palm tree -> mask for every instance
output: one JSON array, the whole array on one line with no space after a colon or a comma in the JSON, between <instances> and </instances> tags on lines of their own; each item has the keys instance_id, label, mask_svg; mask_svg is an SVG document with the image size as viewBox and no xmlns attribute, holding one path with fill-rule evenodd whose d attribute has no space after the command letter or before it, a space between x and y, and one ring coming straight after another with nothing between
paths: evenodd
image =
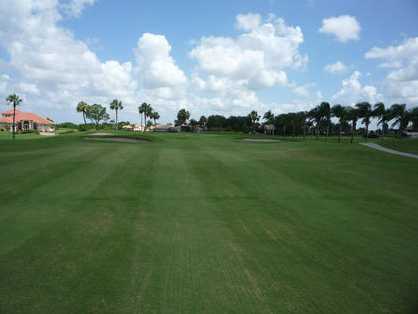
<instances>
[{"instance_id":1,"label":"palm tree","mask_svg":"<svg viewBox=\"0 0 418 314\"><path fill-rule=\"evenodd\" d=\"M362 122L365 126L365 134L366 140L367 142L368 134L368 130L370 122L370 120L373 114L371 107L371 105L367 102L360 102L362 103L358 103L355 105L358 111L358 117L361 118L362 118Z\"/></svg>"},{"instance_id":2,"label":"palm tree","mask_svg":"<svg viewBox=\"0 0 418 314\"><path fill-rule=\"evenodd\" d=\"M387 111L386 111L384 103L380 102L378 103L376 103L373 108L372 116L377 118L378 120L377 126L378 125L382 124L382 135L384 135L386 122L387 116Z\"/></svg>"},{"instance_id":3,"label":"palm tree","mask_svg":"<svg viewBox=\"0 0 418 314\"><path fill-rule=\"evenodd\" d=\"M122 102L116 99L114 99L110 104L110 108L111 110L115 110L115 127L117 130L118 126L118 112L119 110L123 110L123 107Z\"/></svg>"},{"instance_id":4,"label":"palm tree","mask_svg":"<svg viewBox=\"0 0 418 314\"><path fill-rule=\"evenodd\" d=\"M257 112L253 110L248 116L248 118L250 122L253 134L254 132L255 134L255 128L256 122L258 122L260 118L260 117Z\"/></svg>"},{"instance_id":5,"label":"palm tree","mask_svg":"<svg viewBox=\"0 0 418 314\"><path fill-rule=\"evenodd\" d=\"M154 120L154 123L156 126L157 122L155 121L159 120L160 116L158 112L154 111L152 114L151 118Z\"/></svg>"},{"instance_id":6,"label":"palm tree","mask_svg":"<svg viewBox=\"0 0 418 314\"><path fill-rule=\"evenodd\" d=\"M274 121L274 115L270 110L268 111L264 114L263 118L266 122L268 124L272 124Z\"/></svg>"},{"instance_id":7,"label":"palm tree","mask_svg":"<svg viewBox=\"0 0 418 314\"><path fill-rule=\"evenodd\" d=\"M338 133L338 141L340 144L341 140L341 129L342 125L346 120L346 115L347 113L346 108L338 104L336 105L335 105L331 108L331 112L334 117L338 118L339 122Z\"/></svg>"},{"instance_id":8,"label":"palm tree","mask_svg":"<svg viewBox=\"0 0 418 314\"><path fill-rule=\"evenodd\" d=\"M358 110L354 108L350 107L349 107L347 108L346 109L346 117L347 121L351 121L351 138L350 143L353 143L354 137L354 132L355 134L358 118Z\"/></svg>"},{"instance_id":9,"label":"palm tree","mask_svg":"<svg viewBox=\"0 0 418 314\"><path fill-rule=\"evenodd\" d=\"M18 96L15 94L11 94L13 95L9 95L6 99L6 101L13 105L13 117L12 130L12 134L13 140L15 139L16 127L15 119L16 117L16 107L19 106L22 101L22 99Z\"/></svg>"},{"instance_id":10,"label":"palm tree","mask_svg":"<svg viewBox=\"0 0 418 314\"><path fill-rule=\"evenodd\" d=\"M390 107L389 112L389 119L392 120L396 120L392 123L392 127L396 125L399 125L399 135L401 135L403 130L407 127L410 119L408 113L405 108L407 106L404 104L395 104Z\"/></svg>"},{"instance_id":11,"label":"palm tree","mask_svg":"<svg viewBox=\"0 0 418 314\"><path fill-rule=\"evenodd\" d=\"M141 118L141 125L143 128L143 116L144 116L147 109L148 104L144 102L144 103L141 104L138 108L139 113ZM144 128L143 129L144 131Z\"/></svg>"},{"instance_id":12,"label":"palm tree","mask_svg":"<svg viewBox=\"0 0 418 314\"><path fill-rule=\"evenodd\" d=\"M318 107L315 107L309 111L308 116L309 117L311 121L315 122L316 132L315 131L317 140L319 135L320 129L320 125L322 118L322 116L319 105Z\"/></svg>"},{"instance_id":13,"label":"palm tree","mask_svg":"<svg viewBox=\"0 0 418 314\"><path fill-rule=\"evenodd\" d=\"M321 119L323 119L326 121L327 127L327 136L329 136L331 123L331 108L329 103L327 102L322 102L319 107L320 115L321 115Z\"/></svg>"},{"instance_id":14,"label":"palm tree","mask_svg":"<svg viewBox=\"0 0 418 314\"><path fill-rule=\"evenodd\" d=\"M147 125L146 122L147 117L150 118L152 118L153 113L153 109L151 105L149 104L148 103L144 114L145 116L145 125Z\"/></svg>"},{"instance_id":15,"label":"palm tree","mask_svg":"<svg viewBox=\"0 0 418 314\"><path fill-rule=\"evenodd\" d=\"M77 109L76 107L77 112L81 112L83 115L84 124L86 125L86 114L89 106L86 102L82 101L80 101L77 105Z\"/></svg>"},{"instance_id":16,"label":"palm tree","mask_svg":"<svg viewBox=\"0 0 418 314\"><path fill-rule=\"evenodd\" d=\"M303 138L305 139L306 135L306 130L307 122L308 112L304 111L302 111L298 113L298 118L299 118L302 125Z\"/></svg>"}]
</instances>

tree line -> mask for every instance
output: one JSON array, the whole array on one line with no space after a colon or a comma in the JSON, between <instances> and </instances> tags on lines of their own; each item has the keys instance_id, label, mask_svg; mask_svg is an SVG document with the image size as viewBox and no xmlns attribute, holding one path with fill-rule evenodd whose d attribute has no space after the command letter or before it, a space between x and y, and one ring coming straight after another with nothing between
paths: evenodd
<instances>
[{"instance_id":1,"label":"tree line","mask_svg":"<svg viewBox=\"0 0 418 314\"><path fill-rule=\"evenodd\" d=\"M77 105L76 110L77 112L82 113L85 127L87 124L87 119L90 120L94 127L98 128L100 124L109 120L110 116L107 112L105 107L100 104L96 104L90 105L84 101L80 101ZM153 109L153 107L149 104L144 102L138 107L138 111L141 121L141 125L143 130L152 125L152 120L156 126L156 124L160 117L159 113ZM118 99L114 99L109 105L110 110L114 110L115 114L114 127L119 129L120 125L118 119L118 112L124 109L122 102ZM146 125L144 127L143 121ZM147 122L147 118L150 119Z\"/></svg>"},{"instance_id":2,"label":"tree line","mask_svg":"<svg viewBox=\"0 0 418 314\"><path fill-rule=\"evenodd\" d=\"M361 133L367 138L370 134L369 127L372 119L377 119L377 124L380 128L377 133L384 135L389 131L389 123L392 128L397 127L396 131L400 135L411 123L414 130L418 130L418 107L407 110L405 104L394 104L387 108L381 101L372 106L369 102L360 102L353 106L345 106L338 104L332 106L327 102L322 102L317 106L308 111L303 111L286 113L275 115L271 111L267 111L262 117L255 111L250 112L247 116L232 116L226 117L219 115L201 116L199 120L190 119L189 124L191 128L201 127L210 130L226 130L246 132L263 132L268 128L273 129L275 134L286 136L310 135L321 136L338 135L339 141L342 134L350 134L352 139L358 133L357 126L360 122L364 127ZM181 109L178 113L175 125L184 125L191 115L187 110ZM336 123L332 122L333 118Z\"/></svg>"}]
</instances>

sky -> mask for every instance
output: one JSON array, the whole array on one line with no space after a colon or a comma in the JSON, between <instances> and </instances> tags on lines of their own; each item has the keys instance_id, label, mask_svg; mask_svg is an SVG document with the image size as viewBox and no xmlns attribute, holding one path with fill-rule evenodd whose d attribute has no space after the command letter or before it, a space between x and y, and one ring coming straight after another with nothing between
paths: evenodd
<instances>
[{"instance_id":1,"label":"sky","mask_svg":"<svg viewBox=\"0 0 418 314\"><path fill-rule=\"evenodd\" d=\"M81 122L83 117L74 110L79 101L108 105L115 97L123 102L124 108L120 115L120 120L139 122L138 107L142 102L148 102L160 113L162 122L172 122L180 108L187 108L195 119L209 114L244 115L254 109L261 113L271 109L274 113L307 110L325 100L333 104L352 105L361 101L373 103L382 101L387 105L404 102L409 107L418 105L418 0L364 0L360 1L302 0L297 1L261 0L164 1L68 0L0 0L0 100L0 105L7 110L5 99L11 92L23 97L22 110L35 112L60 122L67 121Z\"/></svg>"}]
</instances>

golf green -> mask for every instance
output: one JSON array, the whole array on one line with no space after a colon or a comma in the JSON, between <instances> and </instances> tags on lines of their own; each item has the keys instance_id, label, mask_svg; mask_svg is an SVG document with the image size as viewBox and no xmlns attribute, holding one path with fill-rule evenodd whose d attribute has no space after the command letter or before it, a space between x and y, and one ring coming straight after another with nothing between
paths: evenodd
<instances>
[{"instance_id":1,"label":"golf green","mask_svg":"<svg viewBox=\"0 0 418 314\"><path fill-rule=\"evenodd\" d=\"M418 309L418 160L387 154L356 144L316 141L245 142L236 135L200 134L156 134L152 142L124 143L87 140L75 133L51 138L12 140L0 137L0 313L415 313Z\"/></svg>"}]
</instances>

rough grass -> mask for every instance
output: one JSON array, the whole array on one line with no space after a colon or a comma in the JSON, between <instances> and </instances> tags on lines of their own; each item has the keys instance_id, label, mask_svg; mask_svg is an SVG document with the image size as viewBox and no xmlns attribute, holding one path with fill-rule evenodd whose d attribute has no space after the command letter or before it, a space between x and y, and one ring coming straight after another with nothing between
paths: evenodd
<instances>
[{"instance_id":1,"label":"rough grass","mask_svg":"<svg viewBox=\"0 0 418 314\"><path fill-rule=\"evenodd\" d=\"M416 191L418 164L416 160L381 153L362 146L319 141L266 143L250 145L239 140L236 135L215 135L160 134L151 145L91 142L74 135L24 141L0 140L0 313L413 313L417 311L418 279L418 205Z\"/></svg>"}]
</instances>

